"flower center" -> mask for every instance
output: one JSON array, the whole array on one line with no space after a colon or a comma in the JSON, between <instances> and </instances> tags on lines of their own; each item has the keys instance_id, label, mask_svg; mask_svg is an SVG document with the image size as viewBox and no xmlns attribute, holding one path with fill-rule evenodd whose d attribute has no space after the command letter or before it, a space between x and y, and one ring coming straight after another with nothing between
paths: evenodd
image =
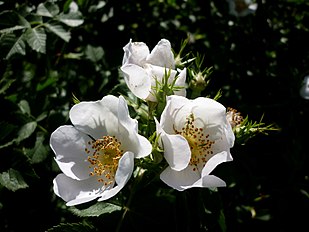
<instances>
[{"instance_id":1,"label":"flower center","mask_svg":"<svg viewBox=\"0 0 309 232\"><path fill-rule=\"evenodd\" d=\"M114 180L119 161L123 154L123 150L120 149L121 144L115 136L104 136L100 139L87 142L92 148L93 154L87 158L87 159L90 164L88 168L93 170L88 174L91 176L98 176L98 181L104 183L105 186L114 183ZM90 153L89 149L85 148L86 153Z\"/></svg>"},{"instance_id":2,"label":"flower center","mask_svg":"<svg viewBox=\"0 0 309 232\"><path fill-rule=\"evenodd\" d=\"M209 138L209 134L204 134L204 129L200 127L196 127L194 123L195 119L193 114L190 114L186 122L184 127L179 131L178 131L174 128L176 134L179 134L183 136L188 142L190 147L191 153L191 158L189 164L193 167L193 171L200 170L203 168L209 158L206 156L214 154L211 148L212 146L215 142L208 139Z\"/></svg>"}]
</instances>

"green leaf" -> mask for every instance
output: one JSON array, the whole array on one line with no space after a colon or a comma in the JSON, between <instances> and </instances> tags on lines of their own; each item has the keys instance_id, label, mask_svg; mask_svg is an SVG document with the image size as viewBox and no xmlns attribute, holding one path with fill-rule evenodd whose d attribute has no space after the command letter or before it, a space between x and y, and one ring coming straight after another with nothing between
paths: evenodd
<instances>
[{"instance_id":1,"label":"green leaf","mask_svg":"<svg viewBox=\"0 0 309 232\"><path fill-rule=\"evenodd\" d=\"M4 140L8 135L16 129L16 126L7 122L3 121L1 121L0 124L0 129L1 127L0 134L0 140Z\"/></svg>"},{"instance_id":2,"label":"green leaf","mask_svg":"<svg viewBox=\"0 0 309 232\"><path fill-rule=\"evenodd\" d=\"M85 225L81 223L62 223L58 225L51 228L46 231L49 232L92 232L94 228L93 227L89 225Z\"/></svg>"},{"instance_id":3,"label":"green leaf","mask_svg":"<svg viewBox=\"0 0 309 232\"><path fill-rule=\"evenodd\" d=\"M46 53L46 36L45 32L43 28L28 28L25 33L24 35L27 42L32 49L38 52L42 53Z\"/></svg>"},{"instance_id":4,"label":"green leaf","mask_svg":"<svg viewBox=\"0 0 309 232\"><path fill-rule=\"evenodd\" d=\"M47 26L45 27L47 28L52 32L58 36L62 39L67 42L69 41L71 37L70 32L66 31L61 25L57 24L49 24L47 23L43 25Z\"/></svg>"},{"instance_id":5,"label":"green leaf","mask_svg":"<svg viewBox=\"0 0 309 232\"><path fill-rule=\"evenodd\" d=\"M43 112L36 118L36 122L39 122L45 119L48 115L48 113L47 112Z\"/></svg>"},{"instance_id":6,"label":"green leaf","mask_svg":"<svg viewBox=\"0 0 309 232\"><path fill-rule=\"evenodd\" d=\"M17 54L25 55L26 54L25 45L23 34L21 35L16 39L15 37L14 41L10 47L8 52L6 56L6 59L9 59L12 55Z\"/></svg>"},{"instance_id":7,"label":"green leaf","mask_svg":"<svg viewBox=\"0 0 309 232\"><path fill-rule=\"evenodd\" d=\"M38 163L42 162L46 158L48 154L48 150L44 144L43 143L45 138L43 133L38 133L34 148L33 149L29 149L26 153L26 155L30 157L32 163Z\"/></svg>"},{"instance_id":8,"label":"green leaf","mask_svg":"<svg viewBox=\"0 0 309 232\"><path fill-rule=\"evenodd\" d=\"M219 219L218 217L218 222L222 232L226 232L227 231L226 224L225 216L223 210L220 210Z\"/></svg>"},{"instance_id":9,"label":"green leaf","mask_svg":"<svg viewBox=\"0 0 309 232\"><path fill-rule=\"evenodd\" d=\"M67 14L60 14L57 18L59 21L71 27L76 27L82 25L84 21L80 12L71 12Z\"/></svg>"},{"instance_id":10,"label":"green leaf","mask_svg":"<svg viewBox=\"0 0 309 232\"><path fill-rule=\"evenodd\" d=\"M59 9L58 5L55 4L50 2L44 2L46 3L41 3L38 5L36 14L40 15L41 16L49 17L51 18L59 14Z\"/></svg>"},{"instance_id":11,"label":"green leaf","mask_svg":"<svg viewBox=\"0 0 309 232\"><path fill-rule=\"evenodd\" d=\"M6 90L10 87L12 83L16 81L16 79L9 79L5 77L6 72L3 76L3 77L0 81L0 94L5 94Z\"/></svg>"},{"instance_id":12,"label":"green leaf","mask_svg":"<svg viewBox=\"0 0 309 232\"><path fill-rule=\"evenodd\" d=\"M16 26L8 28L7 28L0 30L0 34L11 33L14 31L19 30L26 28L25 26L17 25Z\"/></svg>"},{"instance_id":13,"label":"green leaf","mask_svg":"<svg viewBox=\"0 0 309 232\"><path fill-rule=\"evenodd\" d=\"M30 28L31 26L29 22L22 16L16 12L14 11L4 11L0 13L0 29L1 27L3 31L4 29L9 30L13 30L25 28Z\"/></svg>"},{"instance_id":14,"label":"green leaf","mask_svg":"<svg viewBox=\"0 0 309 232\"><path fill-rule=\"evenodd\" d=\"M0 176L0 184L12 191L15 191L19 189L27 188L28 186L21 175L18 171L11 168L6 172L1 173Z\"/></svg>"},{"instance_id":15,"label":"green leaf","mask_svg":"<svg viewBox=\"0 0 309 232\"><path fill-rule=\"evenodd\" d=\"M50 71L48 74L47 79L42 83L38 83L36 87L36 91L41 91L48 87L49 86L57 82L58 78L58 76L59 76L57 71Z\"/></svg>"},{"instance_id":16,"label":"green leaf","mask_svg":"<svg viewBox=\"0 0 309 232\"><path fill-rule=\"evenodd\" d=\"M29 116L31 112L30 109L29 103L25 100L21 100L18 104L18 105L20 109L23 114L28 114Z\"/></svg>"},{"instance_id":17,"label":"green leaf","mask_svg":"<svg viewBox=\"0 0 309 232\"><path fill-rule=\"evenodd\" d=\"M117 211L119 211L123 208L121 206L106 202L99 202L87 208L83 209L79 209L75 207L70 207L70 210L76 215L82 217L95 217L99 216L103 214L110 213Z\"/></svg>"},{"instance_id":18,"label":"green leaf","mask_svg":"<svg viewBox=\"0 0 309 232\"><path fill-rule=\"evenodd\" d=\"M94 62L98 62L99 61L103 58L104 54L104 51L102 47L94 47L90 45L87 45L85 52L85 54L87 58L88 59Z\"/></svg>"},{"instance_id":19,"label":"green leaf","mask_svg":"<svg viewBox=\"0 0 309 232\"><path fill-rule=\"evenodd\" d=\"M33 121L31 122L29 122L22 126L18 133L18 137L14 141L18 143L32 135L32 134L35 130L37 126L37 122Z\"/></svg>"}]
</instances>

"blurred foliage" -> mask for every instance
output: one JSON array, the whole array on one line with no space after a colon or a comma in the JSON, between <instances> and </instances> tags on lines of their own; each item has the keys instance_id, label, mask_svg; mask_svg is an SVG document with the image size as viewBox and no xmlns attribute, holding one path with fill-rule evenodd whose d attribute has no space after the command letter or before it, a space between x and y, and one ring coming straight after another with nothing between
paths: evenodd
<instances>
[{"instance_id":1,"label":"blurred foliage","mask_svg":"<svg viewBox=\"0 0 309 232\"><path fill-rule=\"evenodd\" d=\"M299 97L299 90L302 79L309 71L309 2L305 0L283 0L273 1L257 0L258 10L253 14L238 18L229 14L227 1L197 0L104 1L84 0L58 0L42 2L38 0L17 1L5 0L0 2L0 103L1 109L0 126L0 231L97 231L114 231L117 227L123 231L165 230L178 231L260 231L264 229L275 231L294 231L307 226L307 212L309 208L308 138L309 102ZM243 146L237 143L231 151L235 161L218 166L214 172L228 183L228 187L216 191L205 189L176 192L161 183L147 184L153 180L153 176L145 176L143 188L138 189L123 220L123 211L112 202L98 205L90 210L91 205L86 205L81 208L70 208L65 206L63 201L55 196L52 189L52 181L59 171L48 143L50 135L59 125L69 124L68 113L70 107L78 100L97 100L108 94L127 93L119 74L123 52L122 48L131 38L135 41L145 41L151 48L162 38L169 39L177 53L181 43L188 35L190 39L185 51L204 55L202 71L212 66L211 79L201 94L214 97L221 88L222 97L218 100L225 105L230 106L258 121L264 113L265 124L274 123L282 130L265 136L258 135ZM126 188L124 194L117 196L116 201L127 200L131 190Z\"/></svg>"}]
</instances>

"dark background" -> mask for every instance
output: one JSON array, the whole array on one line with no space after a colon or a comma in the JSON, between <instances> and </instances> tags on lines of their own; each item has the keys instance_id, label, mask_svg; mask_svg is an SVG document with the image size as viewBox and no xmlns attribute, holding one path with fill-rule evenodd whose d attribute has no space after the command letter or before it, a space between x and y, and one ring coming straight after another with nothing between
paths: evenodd
<instances>
[{"instance_id":1,"label":"dark background","mask_svg":"<svg viewBox=\"0 0 309 232\"><path fill-rule=\"evenodd\" d=\"M119 83L119 70L123 54L122 47L126 45L131 37L133 41L143 41L152 49L162 37L168 39L175 51L179 51L181 42L189 35L191 39L185 50L205 55L204 67L214 67L210 83L202 94L214 96L220 88L224 95L218 100L223 104L234 108L258 122L264 114L263 122L269 124L274 123L280 130L269 132L269 135L259 134L244 145L236 144L232 150L234 161L220 165L215 171L229 186L214 192L204 189L193 189L183 193L174 192L160 182L139 189L132 203L132 210L123 222L122 231L260 231L268 229L272 231L303 231L308 228L309 192L308 159L309 101L300 97L299 91L303 78L309 74L309 3L305 0L258 1L257 11L244 17L230 16L227 2L202 0L182 1L178 0L156 1L108 1L78 0L77 3L85 21L81 26L70 29L71 38L68 44L51 33L47 35L46 55L36 52L27 47L25 55L16 54L6 60L3 48L0 52L0 63L1 87L6 83L12 83L5 91L0 93L1 119L0 145L6 144L16 138L21 125L36 119L39 125L29 137L0 149L0 174L12 168L20 173L28 187L12 191L0 185L0 231L43 231L63 223L79 223L96 227L100 231L113 231L121 216L120 211L87 219L73 215L52 192L52 181L59 171L53 161L54 156L49 147L49 136L59 125L68 124L68 110L73 104L72 93L80 100L97 100L108 94L118 94L122 87L115 88ZM27 8L35 7L42 1L4 1L0 6L0 11L11 10L22 12ZM90 46L104 51L98 60L87 53ZM30 114L22 111L20 105L21 100L28 101ZM33 150L37 141L43 145L34 158ZM56 1L62 11L70 1ZM68 57L71 53L80 54L78 58ZM43 113L42 120L37 120Z\"/></svg>"}]
</instances>

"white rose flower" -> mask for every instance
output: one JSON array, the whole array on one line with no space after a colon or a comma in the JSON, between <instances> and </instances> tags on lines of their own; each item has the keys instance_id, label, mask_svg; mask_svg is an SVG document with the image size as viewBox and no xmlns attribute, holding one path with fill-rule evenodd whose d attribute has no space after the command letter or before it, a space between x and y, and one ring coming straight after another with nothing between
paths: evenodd
<instances>
[{"instance_id":1,"label":"white rose flower","mask_svg":"<svg viewBox=\"0 0 309 232\"><path fill-rule=\"evenodd\" d=\"M210 174L216 166L223 162L233 160L229 150L233 146L235 138L231 126L227 121L226 116L226 110L224 106L212 99L199 97L193 100L190 100L184 97L174 95L167 97L167 104L161 116L160 124L156 119L157 133L160 137L161 144L164 150L164 156L169 166L161 173L160 178L168 185L180 191L194 187L218 187L225 186L225 182L219 178Z\"/></svg>"},{"instance_id":2,"label":"white rose flower","mask_svg":"<svg viewBox=\"0 0 309 232\"><path fill-rule=\"evenodd\" d=\"M70 111L70 118L73 125L61 126L52 133L50 140L50 145L56 156L55 159L59 167L63 173L58 175L54 180L54 193L66 201L68 206L76 205L99 198L98 201L102 201L110 198L117 194L125 185L131 176L134 166L134 158L139 158L147 156L151 153L152 147L149 141L137 133L137 121L131 118L129 115L127 104L123 97L117 97L109 95L98 101L86 102L82 102L73 106Z\"/></svg>"},{"instance_id":3,"label":"white rose flower","mask_svg":"<svg viewBox=\"0 0 309 232\"><path fill-rule=\"evenodd\" d=\"M171 45L169 41L165 39L161 39L154 49L150 52L148 46L142 42L132 42L132 39L124 48L124 55L121 70L124 74L124 78L128 87L134 95L141 99L155 102L157 101L154 89L156 86L157 82L162 83L163 77L169 72L168 84L175 82L174 87L184 87L174 92L174 94L184 96L186 95L185 87L186 73L186 69L175 71L175 60L171 49Z\"/></svg>"}]
</instances>

